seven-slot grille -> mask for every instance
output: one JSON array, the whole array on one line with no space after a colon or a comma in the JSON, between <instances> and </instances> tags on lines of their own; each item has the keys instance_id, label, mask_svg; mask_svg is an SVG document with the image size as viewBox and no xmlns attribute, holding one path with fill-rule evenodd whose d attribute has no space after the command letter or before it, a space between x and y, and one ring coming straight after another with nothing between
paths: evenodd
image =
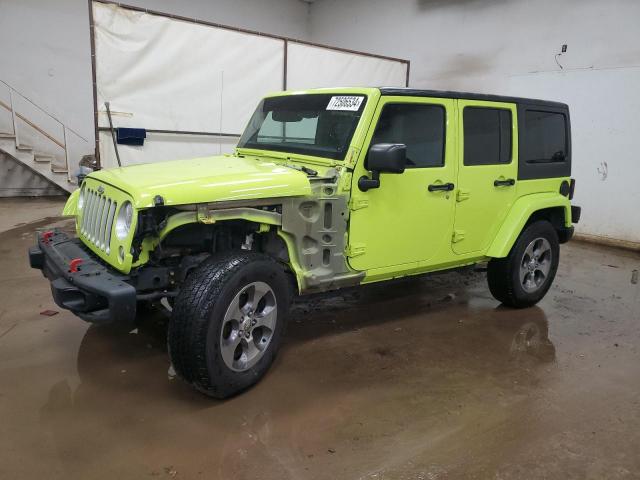
<instances>
[{"instance_id":1,"label":"seven-slot grille","mask_svg":"<svg viewBox=\"0 0 640 480\"><path fill-rule=\"evenodd\" d=\"M104 195L88 187L84 193L86 197L80 230L83 236L100 249L109 254L110 250L111 233L117 207L117 203Z\"/></svg>"}]
</instances>

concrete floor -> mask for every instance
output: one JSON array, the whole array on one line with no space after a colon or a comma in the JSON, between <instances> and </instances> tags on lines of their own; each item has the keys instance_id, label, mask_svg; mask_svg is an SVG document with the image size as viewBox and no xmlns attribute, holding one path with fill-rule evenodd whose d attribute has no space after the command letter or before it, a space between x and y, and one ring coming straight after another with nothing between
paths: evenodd
<instances>
[{"instance_id":1,"label":"concrete floor","mask_svg":"<svg viewBox=\"0 0 640 480\"><path fill-rule=\"evenodd\" d=\"M39 315L45 309L59 310L52 302L47 281L27 266L26 249L33 241L33 230L53 223L44 219L0 234L0 479L99 479L186 478L231 479L615 479L640 478L640 285L631 283L632 269L640 269L640 254L573 243L562 247L561 267L554 286L539 307L518 311L502 308L490 297L483 274L446 274L423 279L365 288L298 302L292 314L285 346L266 378L249 392L224 402L207 399L169 375L163 314L145 317L137 330L91 327L63 310L53 317ZM56 223L69 228L69 220Z\"/></svg>"},{"instance_id":2,"label":"concrete floor","mask_svg":"<svg viewBox=\"0 0 640 480\"><path fill-rule=\"evenodd\" d=\"M60 215L65 203L67 197L59 197L7 198L0 198L0 233L4 231L46 218L52 218Z\"/></svg>"}]
</instances>

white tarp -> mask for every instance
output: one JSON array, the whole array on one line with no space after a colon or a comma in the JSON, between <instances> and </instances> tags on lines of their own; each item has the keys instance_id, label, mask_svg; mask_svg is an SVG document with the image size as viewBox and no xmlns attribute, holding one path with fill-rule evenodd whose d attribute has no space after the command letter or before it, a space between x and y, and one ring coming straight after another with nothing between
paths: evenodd
<instances>
[{"instance_id":1,"label":"white tarp","mask_svg":"<svg viewBox=\"0 0 640 480\"><path fill-rule=\"evenodd\" d=\"M109 101L114 126L160 130L241 134L260 99L267 93L282 90L284 84L285 40L182 20L93 1L98 122L100 127L109 127L104 102ZM406 63L312 46L289 41L287 54L288 90L320 87L366 85L405 86ZM148 133L143 147L119 145L118 149L123 165L218 154L232 151L238 138ZM101 163L103 167L114 167L116 163L110 132L101 131L99 137Z\"/></svg>"},{"instance_id":2,"label":"white tarp","mask_svg":"<svg viewBox=\"0 0 640 480\"><path fill-rule=\"evenodd\" d=\"M133 164L182 159L195 158L234 152L239 137L222 138L206 136L165 134L157 133L148 133L143 146L117 145L123 166ZM99 134L100 142L100 151L103 167L108 168L117 166L113 143L110 132L102 130Z\"/></svg>"},{"instance_id":3,"label":"white tarp","mask_svg":"<svg viewBox=\"0 0 640 480\"><path fill-rule=\"evenodd\" d=\"M267 37L197 24L122 8L115 5L93 2L95 33L97 91L98 95L99 127L109 126L103 103L109 100L115 126L165 130L233 133L240 135L261 97L271 91L281 90L283 85L284 57L284 41ZM221 148L216 138L200 137L180 154L180 146L188 146L184 138L163 137L164 148L118 146L123 164L163 160L171 158L219 153ZM108 153L110 137L100 134L103 166L115 166L115 159Z\"/></svg>"},{"instance_id":4,"label":"white tarp","mask_svg":"<svg viewBox=\"0 0 640 480\"><path fill-rule=\"evenodd\" d=\"M301 89L322 87L351 86L362 86L366 87L375 86L406 87L407 64L403 62L351 53L293 42L289 42L288 49L287 89Z\"/></svg>"}]
</instances>

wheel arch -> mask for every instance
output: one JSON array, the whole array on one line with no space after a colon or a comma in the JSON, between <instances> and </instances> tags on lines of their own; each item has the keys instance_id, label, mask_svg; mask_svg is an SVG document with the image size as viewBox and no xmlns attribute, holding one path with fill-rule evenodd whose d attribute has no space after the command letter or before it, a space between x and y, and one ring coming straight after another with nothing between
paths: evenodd
<instances>
[{"instance_id":1,"label":"wheel arch","mask_svg":"<svg viewBox=\"0 0 640 480\"><path fill-rule=\"evenodd\" d=\"M257 247L254 251L269 255L287 267L292 277L292 282L299 291L301 291L304 273L297 260L297 254L294 243L288 234L282 231L280 218L279 214L271 214L253 209L238 209L234 212L224 211L217 212L209 217L203 219L194 212L180 212L169 217L164 227L157 236L145 238L142 243L142 251L137 265L142 265L148 261L150 252L179 233L183 229L190 226L198 225L204 228L228 227L234 222L244 224L246 232L254 234L254 243Z\"/></svg>"},{"instance_id":2,"label":"wheel arch","mask_svg":"<svg viewBox=\"0 0 640 480\"><path fill-rule=\"evenodd\" d=\"M569 200L560 194L551 193L529 194L520 198L515 202L488 250L486 256L494 258L503 258L507 256L519 235L526 226L538 220L548 220L559 233L571 226L571 206Z\"/></svg>"}]
</instances>

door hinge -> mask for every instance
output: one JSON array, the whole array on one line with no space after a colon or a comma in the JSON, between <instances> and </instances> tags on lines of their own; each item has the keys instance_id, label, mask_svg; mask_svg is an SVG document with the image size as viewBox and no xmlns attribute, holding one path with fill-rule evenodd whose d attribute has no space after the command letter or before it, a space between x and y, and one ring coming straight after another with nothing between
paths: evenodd
<instances>
[{"instance_id":1,"label":"door hinge","mask_svg":"<svg viewBox=\"0 0 640 480\"><path fill-rule=\"evenodd\" d=\"M355 257L364 254L366 250L366 244L362 243L356 243L352 244L349 244L346 249L344 254L348 257Z\"/></svg>"},{"instance_id":2,"label":"door hinge","mask_svg":"<svg viewBox=\"0 0 640 480\"><path fill-rule=\"evenodd\" d=\"M465 238L465 231L461 230L454 230L452 236L452 241L453 243L457 243L461 241Z\"/></svg>"},{"instance_id":3,"label":"door hinge","mask_svg":"<svg viewBox=\"0 0 640 480\"><path fill-rule=\"evenodd\" d=\"M349 203L349 209L353 211L368 207L369 203L368 199L364 198L356 199L357 198L352 198Z\"/></svg>"},{"instance_id":4,"label":"door hinge","mask_svg":"<svg viewBox=\"0 0 640 480\"><path fill-rule=\"evenodd\" d=\"M458 189L456 196L456 198L457 202L461 202L466 200L470 198L470 191L465 189Z\"/></svg>"}]
</instances>

